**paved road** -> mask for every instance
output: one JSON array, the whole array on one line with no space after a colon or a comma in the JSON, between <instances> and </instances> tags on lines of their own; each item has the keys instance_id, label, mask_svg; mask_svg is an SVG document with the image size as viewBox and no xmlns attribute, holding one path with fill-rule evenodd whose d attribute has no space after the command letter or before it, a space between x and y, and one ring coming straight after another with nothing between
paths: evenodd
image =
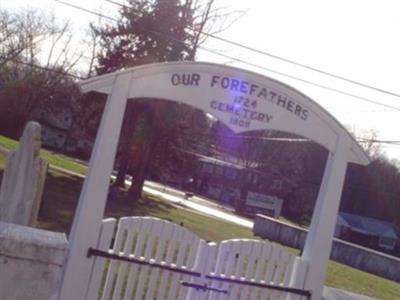
<instances>
[{"instance_id":1,"label":"paved road","mask_svg":"<svg viewBox=\"0 0 400 300\"><path fill-rule=\"evenodd\" d=\"M248 228L252 230L254 222L252 220L234 215L233 209L225 206L219 205L213 202L197 196L191 197L186 199L184 192L150 181L146 181L144 188L144 191L151 194L162 198L168 201L182 205L202 213Z\"/></svg>"}]
</instances>

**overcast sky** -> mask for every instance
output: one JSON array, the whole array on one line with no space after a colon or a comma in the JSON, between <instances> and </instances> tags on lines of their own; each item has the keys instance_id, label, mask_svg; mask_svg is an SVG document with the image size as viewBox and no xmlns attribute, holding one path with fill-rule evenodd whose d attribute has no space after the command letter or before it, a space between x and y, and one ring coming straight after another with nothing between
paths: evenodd
<instances>
[{"instance_id":1,"label":"overcast sky","mask_svg":"<svg viewBox=\"0 0 400 300\"><path fill-rule=\"evenodd\" d=\"M400 1L392 0L273 0L215 0L218 6L228 6L227 10L247 12L228 29L218 35L242 44L322 70L389 91L400 94L400 87L398 83L400 76L400 41L399 37L400 23ZM263 67L259 68L225 58L202 50L198 51L198 60L223 63L255 71L282 81L298 89L319 103L343 124L359 132L373 129L377 131L379 139L400 141L400 98L367 89L329 77L224 43L209 39L205 42L205 47ZM89 21L96 18L89 14L63 5L53 0L1 0L0 7L10 9L19 9L29 6L51 11L61 19L70 19L78 37L86 30ZM364 101L320 88L264 70L271 69L304 79L399 108L398 110L370 104ZM118 7L103 0L63 0L70 3L93 10L101 11L109 15L116 16ZM389 157L400 159L400 146L385 146L384 150ZM114 0L122 4L124 0Z\"/></svg>"}]
</instances>

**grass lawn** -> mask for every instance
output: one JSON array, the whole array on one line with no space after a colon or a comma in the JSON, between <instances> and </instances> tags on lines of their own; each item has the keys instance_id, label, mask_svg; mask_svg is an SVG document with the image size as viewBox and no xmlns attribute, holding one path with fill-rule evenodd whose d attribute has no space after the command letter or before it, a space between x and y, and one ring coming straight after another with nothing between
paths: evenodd
<instances>
[{"instance_id":1,"label":"grass lawn","mask_svg":"<svg viewBox=\"0 0 400 300\"><path fill-rule=\"evenodd\" d=\"M19 142L9 138L0 135L0 146L1 146L8 149L15 149L17 146Z\"/></svg>"},{"instance_id":2,"label":"grass lawn","mask_svg":"<svg viewBox=\"0 0 400 300\"><path fill-rule=\"evenodd\" d=\"M51 151L41 149L40 153L41 157L46 159L51 165L61 168L84 175L86 171L86 166L71 160L62 155L60 155ZM14 149L18 147L18 142L9 138L0 135L0 147L10 149Z\"/></svg>"},{"instance_id":3,"label":"grass lawn","mask_svg":"<svg viewBox=\"0 0 400 300\"><path fill-rule=\"evenodd\" d=\"M324 283L328 286L338 288L384 300L396 300L400 299L400 284L377 276L333 261L329 261L328 266L327 277Z\"/></svg>"},{"instance_id":4,"label":"grass lawn","mask_svg":"<svg viewBox=\"0 0 400 300\"><path fill-rule=\"evenodd\" d=\"M149 216L157 217L177 223L181 223L202 238L211 241L219 241L226 239L238 237L249 238L254 238L252 231L243 227L228 223L212 218L200 215L182 208L178 208L167 202L154 198L144 197L134 204L130 205L127 203L125 194L122 192L117 201L107 203L105 216L118 218L124 216L130 215ZM38 227L44 229L68 233L70 229L73 217L82 184L82 180L75 176L68 175L52 169L48 174L45 187L42 204L39 215L39 220Z\"/></svg>"},{"instance_id":5,"label":"grass lawn","mask_svg":"<svg viewBox=\"0 0 400 300\"><path fill-rule=\"evenodd\" d=\"M140 215L153 216L169 220L176 223L181 223L202 238L211 241L218 241L231 238L254 238L252 231L243 227L221 221L174 206L160 199L145 197L134 204L127 203L126 197L123 192L117 201L107 204L105 216L110 217L118 217L130 215ZM73 216L82 185L82 179L54 170L50 170L47 177L42 204L39 215L38 228L69 233ZM358 270L347 266L329 261L326 285L343 289L381 299L395 300L400 298L400 284ZM4 141L12 148L14 144L6 139L0 138L0 145L5 146ZM4 165L5 154L0 151L0 170ZM67 159L60 156L51 157L56 163ZM73 165L67 161L65 166L69 167ZM292 252L299 253L294 249L288 249ZM49 151L47 155L54 156Z\"/></svg>"},{"instance_id":6,"label":"grass lawn","mask_svg":"<svg viewBox=\"0 0 400 300\"><path fill-rule=\"evenodd\" d=\"M1 170L4 169L5 163L6 154L4 152L0 151L0 168Z\"/></svg>"}]
</instances>

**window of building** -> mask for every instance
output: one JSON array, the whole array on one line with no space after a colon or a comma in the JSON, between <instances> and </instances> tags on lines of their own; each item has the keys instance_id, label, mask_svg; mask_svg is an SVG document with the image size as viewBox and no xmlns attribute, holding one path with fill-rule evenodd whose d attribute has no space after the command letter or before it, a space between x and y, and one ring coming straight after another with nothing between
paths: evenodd
<instances>
[{"instance_id":1,"label":"window of building","mask_svg":"<svg viewBox=\"0 0 400 300\"><path fill-rule=\"evenodd\" d=\"M278 179L274 179L272 182L272 189L279 190L283 189L282 188L282 180Z\"/></svg>"},{"instance_id":2,"label":"window of building","mask_svg":"<svg viewBox=\"0 0 400 300\"><path fill-rule=\"evenodd\" d=\"M271 167L270 165L271 171L271 173L275 175L279 174L280 173L279 169L277 165L272 165Z\"/></svg>"},{"instance_id":3,"label":"window of building","mask_svg":"<svg viewBox=\"0 0 400 300\"><path fill-rule=\"evenodd\" d=\"M253 185L257 185L258 181L258 175L255 173L249 172L247 176L247 181L248 183Z\"/></svg>"},{"instance_id":4,"label":"window of building","mask_svg":"<svg viewBox=\"0 0 400 300\"><path fill-rule=\"evenodd\" d=\"M223 172L224 170L222 166L217 165L216 167L215 165L215 174L219 176L223 176Z\"/></svg>"},{"instance_id":5,"label":"window of building","mask_svg":"<svg viewBox=\"0 0 400 300\"><path fill-rule=\"evenodd\" d=\"M236 179L237 174L236 170L232 168L226 167L224 171L224 176L229 179L234 180Z\"/></svg>"},{"instance_id":6,"label":"window of building","mask_svg":"<svg viewBox=\"0 0 400 300\"><path fill-rule=\"evenodd\" d=\"M213 169L214 169L212 164L207 163L203 163L203 168L202 166L203 172L211 174L213 173Z\"/></svg>"},{"instance_id":7,"label":"window of building","mask_svg":"<svg viewBox=\"0 0 400 300\"><path fill-rule=\"evenodd\" d=\"M391 238L381 237L379 239L379 247L381 247L389 250L393 250L395 246L396 240Z\"/></svg>"},{"instance_id":8,"label":"window of building","mask_svg":"<svg viewBox=\"0 0 400 300\"><path fill-rule=\"evenodd\" d=\"M258 175L257 174L253 174L252 183L253 185L257 185L258 183Z\"/></svg>"}]
</instances>

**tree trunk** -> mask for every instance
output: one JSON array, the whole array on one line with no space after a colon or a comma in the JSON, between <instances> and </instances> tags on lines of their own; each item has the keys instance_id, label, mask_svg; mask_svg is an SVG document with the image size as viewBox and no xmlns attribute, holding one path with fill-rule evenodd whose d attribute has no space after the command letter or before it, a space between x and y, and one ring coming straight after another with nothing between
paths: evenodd
<instances>
[{"instance_id":1,"label":"tree trunk","mask_svg":"<svg viewBox=\"0 0 400 300\"><path fill-rule=\"evenodd\" d=\"M158 136L156 126L151 129L151 133L149 135L149 141L150 142L146 143L143 159L133 179L133 183L128 193L128 202L134 203L138 201L141 196L142 189L150 168L151 164L152 155L156 146L158 142Z\"/></svg>"},{"instance_id":2,"label":"tree trunk","mask_svg":"<svg viewBox=\"0 0 400 300\"><path fill-rule=\"evenodd\" d=\"M124 146L122 150L122 153L119 159L118 170L118 171L115 183L114 184L119 187L124 188L125 188L125 180L126 174L128 170L129 154L129 147ZM129 144L127 143L126 143L127 145Z\"/></svg>"},{"instance_id":3,"label":"tree trunk","mask_svg":"<svg viewBox=\"0 0 400 300\"><path fill-rule=\"evenodd\" d=\"M238 213L243 213L245 210L245 205L249 188L248 179L248 174L244 169L241 177L240 188L240 199L237 199L237 200L235 204L235 211Z\"/></svg>"},{"instance_id":4,"label":"tree trunk","mask_svg":"<svg viewBox=\"0 0 400 300\"><path fill-rule=\"evenodd\" d=\"M130 150L133 144L133 131L135 130L139 117L142 112L142 108L137 106L128 106L125 118L127 119L124 122L121 134L120 139L125 139L122 145L118 162L118 171L116 180L115 185L124 188L125 186L125 179L128 169L129 165L130 155L131 155Z\"/></svg>"}]
</instances>

